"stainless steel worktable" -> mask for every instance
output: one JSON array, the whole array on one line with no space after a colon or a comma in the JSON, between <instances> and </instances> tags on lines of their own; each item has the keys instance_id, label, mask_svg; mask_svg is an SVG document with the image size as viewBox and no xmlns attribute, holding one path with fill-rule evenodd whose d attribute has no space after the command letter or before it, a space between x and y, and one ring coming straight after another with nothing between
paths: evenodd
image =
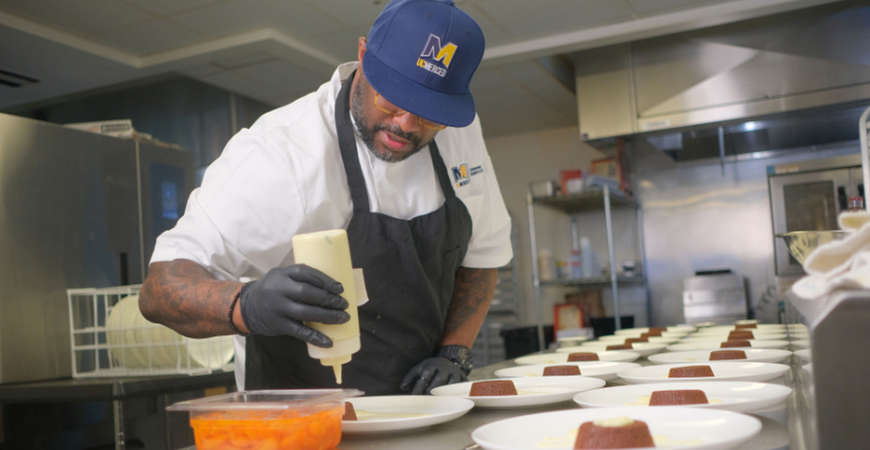
<instances>
[{"instance_id":1,"label":"stainless steel worktable","mask_svg":"<svg viewBox=\"0 0 870 450\"><path fill-rule=\"evenodd\" d=\"M573 401L530 408L500 409L474 408L465 415L453 421L426 428L395 433L356 435L344 434L339 448L345 450L375 449L379 450L434 449L461 449L476 448L471 437L472 431L482 425L499 420L522 415L559 410L579 408ZM800 450L804 449L800 436L793 428L798 428L795 424L789 425L765 416L757 416L762 422L762 432L752 440L740 446L741 450L791 449ZM474 380L492 378L496 369L515 366L514 361L510 360L473 370L470 378ZM796 395L791 395L785 411L776 412L781 417L794 417L792 413L797 407L795 400ZM791 386L794 378L788 376L779 381ZM650 362L643 358L635 362L646 365Z\"/></svg>"},{"instance_id":2,"label":"stainless steel worktable","mask_svg":"<svg viewBox=\"0 0 870 450\"><path fill-rule=\"evenodd\" d=\"M111 402L113 431L115 449L122 450L128 437L124 426L129 418L126 409L131 401L144 399L148 400L153 399L164 418L168 415L162 410L170 403L167 397L171 394L198 391L201 396L206 389L234 390L235 386L235 379L232 371L193 376L186 375L136 376L137 377L63 379L46 381L0 384L0 404L54 404L66 402L93 402L104 401ZM160 448L171 448L165 421L163 425L164 436L151 438L163 441Z\"/></svg>"}]
</instances>

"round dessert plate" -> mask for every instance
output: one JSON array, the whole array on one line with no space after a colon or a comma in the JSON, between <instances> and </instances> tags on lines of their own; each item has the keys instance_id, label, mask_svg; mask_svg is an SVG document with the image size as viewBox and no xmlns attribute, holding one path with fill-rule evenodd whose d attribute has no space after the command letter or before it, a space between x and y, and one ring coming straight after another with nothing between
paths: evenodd
<instances>
[{"instance_id":1,"label":"round dessert plate","mask_svg":"<svg viewBox=\"0 0 870 450\"><path fill-rule=\"evenodd\" d=\"M599 388L605 385L605 381L599 378L580 376L541 376L511 379L517 391L517 395L470 396L470 391L473 381L440 386L432 390L432 395L439 396L450 396L466 398L472 401L479 407L501 408L522 407L556 403L570 400L575 393ZM490 380L476 380L480 381L492 381Z\"/></svg>"},{"instance_id":2,"label":"round dessert plate","mask_svg":"<svg viewBox=\"0 0 870 450\"><path fill-rule=\"evenodd\" d=\"M677 325L666 327L665 332L680 332L687 333L695 331L696 327L691 325ZM649 327L642 327L638 328L632 328L617 330L614 334L620 335L625 334L637 334L644 333L649 331Z\"/></svg>"},{"instance_id":3,"label":"round dessert plate","mask_svg":"<svg viewBox=\"0 0 870 450\"><path fill-rule=\"evenodd\" d=\"M703 390L709 403L703 404L679 405L683 407L723 409L738 412L759 412L783 403L792 391L788 386L755 382L733 381L707 381L701 382L657 383L639 384L603 388L577 393L573 398L576 403L583 407L614 407L631 406L648 407L651 395L654 391L677 390Z\"/></svg>"},{"instance_id":4,"label":"round dessert plate","mask_svg":"<svg viewBox=\"0 0 870 450\"><path fill-rule=\"evenodd\" d=\"M398 395L394 396L378 396L350 398L345 400L353 404L358 420L342 420L342 433L371 433L414 429L450 421L467 413L474 405L473 401L459 397L439 397L427 395Z\"/></svg>"},{"instance_id":5,"label":"round dessert plate","mask_svg":"<svg viewBox=\"0 0 870 450\"><path fill-rule=\"evenodd\" d=\"M749 340L750 347L734 347L720 348L722 341L712 340L704 340L694 342L678 343L667 346L667 350L672 352L694 350L708 350L712 349L725 350L737 350L749 348L784 349L789 343L784 340Z\"/></svg>"},{"instance_id":6,"label":"round dessert plate","mask_svg":"<svg viewBox=\"0 0 870 450\"><path fill-rule=\"evenodd\" d=\"M628 362L617 362L579 363L573 362L571 363L524 365L507 368L499 369L494 372L494 376L502 378L521 377L536 377L543 376L544 368L556 365L573 365L578 367L582 376L593 377L599 378L603 380L608 380L616 378L617 373L625 370L640 367L639 364Z\"/></svg>"},{"instance_id":7,"label":"round dessert plate","mask_svg":"<svg viewBox=\"0 0 870 450\"><path fill-rule=\"evenodd\" d=\"M725 332L726 334L731 331L738 331L743 330L747 331L770 332L775 332L780 333L786 331L786 325L780 324L757 324L755 328L737 329L735 325L726 325L709 327L697 330L697 334L706 333L718 333Z\"/></svg>"},{"instance_id":8,"label":"round dessert plate","mask_svg":"<svg viewBox=\"0 0 870 450\"><path fill-rule=\"evenodd\" d=\"M611 345L615 344L622 343L629 338L628 335L606 335L598 337L597 342L607 343ZM649 343L659 343L670 344L679 341L683 335L678 336L661 336L655 337L653 336L647 337Z\"/></svg>"},{"instance_id":9,"label":"round dessert plate","mask_svg":"<svg viewBox=\"0 0 870 450\"><path fill-rule=\"evenodd\" d=\"M697 350L659 353L648 357L651 362L658 364L683 363L709 362L711 352L722 350L742 350L746 355L746 359L717 360L714 362L745 362L749 361L760 362L780 362L786 360L792 353L786 350L753 348L729 348L727 349L705 350Z\"/></svg>"},{"instance_id":10,"label":"round dessert plate","mask_svg":"<svg viewBox=\"0 0 870 450\"><path fill-rule=\"evenodd\" d=\"M795 349L802 349L809 348L810 346L810 340L808 339L799 339L795 340L792 340L790 343L791 347Z\"/></svg>"},{"instance_id":11,"label":"round dessert plate","mask_svg":"<svg viewBox=\"0 0 870 450\"><path fill-rule=\"evenodd\" d=\"M713 340L716 341L723 341L728 340L728 333L722 334L699 334L687 336L680 341L680 343L688 343ZM783 333L753 333L753 340L787 340L787 335Z\"/></svg>"},{"instance_id":12,"label":"round dessert plate","mask_svg":"<svg viewBox=\"0 0 870 450\"><path fill-rule=\"evenodd\" d=\"M717 324L716 322L708 321L704 322L696 323L692 324L698 328L706 328L714 326L718 325Z\"/></svg>"},{"instance_id":13,"label":"round dessert plate","mask_svg":"<svg viewBox=\"0 0 870 450\"><path fill-rule=\"evenodd\" d=\"M758 324L758 320L756 319L742 319L744 320L739 320L735 321L735 325L737 325Z\"/></svg>"},{"instance_id":14,"label":"round dessert plate","mask_svg":"<svg viewBox=\"0 0 870 450\"><path fill-rule=\"evenodd\" d=\"M788 365L772 363L752 362L726 362L715 361L706 363L685 364L687 363L654 365L624 370L617 373L620 378L631 384L666 382L704 381L765 381L775 379L786 373L789 369ZM714 377L686 377L668 378L670 368L691 366L693 365L708 365L714 373Z\"/></svg>"},{"instance_id":15,"label":"round dessert plate","mask_svg":"<svg viewBox=\"0 0 870 450\"><path fill-rule=\"evenodd\" d=\"M716 449L735 448L761 431L761 422L754 417L725 410L677 407L661 408L596 408L567 410L519 416L490 423L477 428L472 433L472 439L483 448L491 450L536 449L573 449L578 429L583 422L613 418L626 417L646 423L657 448L706 449Z\"/></svg>"},{"instance_id":16,"label":"round dessert plate","mask_svg":"<svg viewBox=\"0 0 870 450\"><path fill-rule=\"evenodd\" d=\"M590 342L579 345L581 346L559 348L555 351L560 352L565 352L569 353L573 352L596 351L608 351L607 346L618 345L618 343L596 342ZM643 356L647 356L662 351L666 348L666 344L652 343L634 343L629 351L637 353Z\"/></svg>"},{"instance_id":17,"label":"round dessert plate","mask_svg":"<svg viewBox=\"0 0 870 450\"><path fill-rule=\"evenodd\" d=\"M568 357L571 353L557 352L555 353L536 354L519 357L514 360L515 363L520 365L543 364L559 364L567 362ZM637 359L641 356L636 352L619 350L620 351L606 351L592 352L598 355L599 361L576 361L582 364L595 363L603 361L616 362L630 362Z\"/></svg>"},{"instance_id":18,"label":"round dessert plate","mask_svg":"<svg viewBox=\"0 0 870 450\"><path fill-rule=\"evenodd\" d=\"M798 356L803 363L809 363L811 360L811 354L810 349L802 349L794 351L796 352L793 353Z\"/></svg>"},{"instance_id":19,"label":"round dessert plate","mask_svg":"<svg viewBox=\"0 0 870 450\"><path fill-rule=\"evenodd\" d=\"M591 336L569 336L567 337L561 337L557 339L558 345L573 345L593 339Z\"/></svg>"},{"instance_id":20,"label":"round dessert plate","mask_svg":"<svg viewBox=\"0 0 870 450\"><path fill-rule=\"evenodd\" d=\"M598 337L598 340L610 339L614 339L623 340L627 338L635 338L640 337L644 332L639 331L635 332L604 335ZM675 332L665 331L659 336L651 336L656 337L674 339L678 339L684 337L690 333L687 331L683 331Z\"/></svg>"}]
</instances>

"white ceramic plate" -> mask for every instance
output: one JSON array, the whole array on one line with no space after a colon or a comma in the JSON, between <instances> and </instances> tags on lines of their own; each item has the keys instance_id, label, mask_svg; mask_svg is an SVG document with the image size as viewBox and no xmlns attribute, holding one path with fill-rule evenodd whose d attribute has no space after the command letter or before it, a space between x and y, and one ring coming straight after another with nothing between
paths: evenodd
<instances>
[{"instance_id":1,"label":"white ceramic plate","mask_svg":"<svg viewBox=\"0 0 870 450\"><path fill-rule=\"evenodd\" d=\"M780 333L786 331L786 326L782 324L759 324L754 328L737 329L734 325L715 326L699 329L696 334L707 333L727 333L731 331L739 331L743 330L747 331L770 332Z\"/></svg>"},{"instance_id":2,"label":"white ceramic plate","mask_svg":"<svg viewBox=\"0 0 870 450\"><path fill-rule=\"evenodd\" d=\"M626 339L640 336L620 335L605 335L598 338L596 342L609 343L607 344L616 343L623 343ZM650 343L663 343L668 344L676 342L680 340L682 336L663 336L659 337L651 336L647 338Z\"/></svg>"},{"instance_id":3,"label":"white ceramic plate","mask_svg":"<svg viewBox=\"0 0 870 450\"><path fill-rule=\"evenodd\" d=\"M795 349L803 349L808 348L810 347L810 343L809 339L798 339L796 340L792 340L790 343L791 347Z\"/></svg>"},{"instance_id":4,"label":"white ceramic plate","mask_svg":"<svg viewBox=\"0 0 870 450\"><path fill-rule=\"evenodd\" d=\"M811 360L811 354L810 349L801 349L794 352L794 354L798 356L803 363L809 363Z\"/></svg>"},{"instance_id":5,"label":"white ceramic plate","mask_svg":"<svg viewBox=\"0 0 870 450\"><path fill-rule=\"evenodd\" d=\"M524 356L515 359L514 362L520 365L543 364L558 364L565 363L570 353L556 352L557 353L536 354ZM620 362L631 362L641 357L638 353L630 351L601 351L595 353L599 356L599 361ZM594 363L597 361L581 362L582 363Z\"/></svg>"},{"instance_id":6,"label":"white ceramic plate","mask_svg":"<svg viewBox=\"0 0 870 450\"><path fill-rule=\"evenodd\" d=\"M751 348L784 349L789 343L783 340L749 340L750 347L736 347L720 348L721 341L710 340L712 341L702 341L683 343L678 343L667 346L668 351L706 350L714 349L725 350L735 350Z\"/></svg>"},{"instance_id":7,"label":"white ceramic plate","mask_svg":"<svg viewBox=\"0 0 870 450\"><path fill-rule=\"evenodd\" d=\"M568 410L526 415L498 421L479 427L472 432L472 439L483 448L492 450L533 449L573 449L578 428L583 422L616 417L628 417L646 422L657 448L708 449L735 448L761 431L761 422L753 417L725 410L675 407L663 408L597 408Z\"/></svg>"},{"instance_id":8,"label":"white ceramic plate","mask_svg":"<svg viewBox=\"0 0 870 450\"><path fill-rule=\"evenodd\" d=\"M550 404L570 400L575 393L599 388L605 385L605 381L599 378L580 376L542 376L511 379L517 391L517 395L485 396L470 396L469 394L473 381L440 386L432 390L432 395L439 396L452 396L466 398L473 401L479 407L504 408L521 407Z\"/></svg>"},{"instance_id":9,"label":"white ceramic plate","mask_svg":"<svg viewBox=\"0 0 870 450\"><path fill-rule=\"evenodd\" d=\"M608 351L606 347L613 345L620 345L617 343L595 342L588 342L579 346L571 347L559 348L555 351L569 353L573 352L594 351ZM650 343L634 343L629 351L637 353L644 357L664 350L666 346L665 344Z\"/></svg>"},{"instance_id":10,"label":"white ceramic plate","mask_svg":"<svg viewBox=\"0 0 870 450\"><path fill-rule=\"evenodd\" d=\"M675 326L670 326L666 328L665 332L680 332L687 333L695 331L696 327L689 325L677 325ZM620 335L623 334L638 334L650 331L649 330L649 327L642 327L638 328L633 328L617 330L614 334Z\"/></svg>"},{"instance_id":11,"label":"white ceramic plate","mask_svg":"<svg viewBox=\"0 0 870 450\"><path fill-rule=\"evenodd\" d=\"M746 359L727 360L718 360L715 362L745 362L749 361L760 362L780 362L785 360L791 355L791 351L774 349L748 348L736 349L738 348L728 348L730 349L698 350L660 353L647 357L652 362L658 364L685 363L706 362L710 361L709 357L712 351L725 350L740 350L744 351L746 355Z\"/></svg>"},{"instance_id":12,"label":"white ceramic plate","mask_svg":"<svg viewBox=\"0 0 870 450\"><path fill-rule=\"evenodd\" d=\"M464 415L474 406L474 402L460 397L438 397L426 395L399 395L389 396L354 397L346 400L353 404L358 420L354 421L342 421L342 433L371 433L414 429L450 421Z\"/></svg>"},{"instance_id":13,"label":"white ceramic plate","mask_svg":"<svg viewBox=\"0 0 870 450\"><path fill-rule=\"evenodd\" d=\"M514 367L499 369L494 372L494 375L501 378L520 377L534 377L543 376L544 368L555 365L574 365L579 368L582 376L586 376L599 378L603 380L608 380L616 378L616 374L621 371L641 366L639 364L627 362L600 362L596 363L574 363L523 365Z\"/></svg>"},{"instance_id":14,"label":"white ceramic plate","mask_svg":"<svg viewBox=\"0 0 870 450\"><path fill-rule=\"evenodd\" d=\"M702 363L688 364L684 363L655 365L624 370L619 372L618 376L630 384L646 383L671 382L700 381L765 381L775 379L786 373L789 369L788 365L772 363L750 362L723 362L716 361ZM691 365L709 365L714 373L714 377L690 377L668 378L670 368L690 366Z\"/></svg>"},{"instance_id":15,"label":"white ceramic plate","mask_svg":"<svg viewBox=\"0 0 870 450\"><path fill-rule=\"evenodd\" d=\"M567 337L562 337L557 339L557 343L560 345L573 345L593 339L589 336L569 336Z\"/></svg>"},{"instance_id":16,"label":"white ceramic plate","mask_svg":"<svg viewBox=\"0 0 870 450\"><path fill-rule=\"evenodd\" d=\"M680 343L690 343L702 341L708 341L712 340L717 341L723 341L728 340L728 333L723 334L705 334L703 335L699 334L687 336L680 341ZM783 333L753 333L753 340L787 340L787 335Z\"/></svg>"},{"instance_id":17,"label":"white ceramic plate","mask_svg":"<svg viewBox=\"0 0 870 450\"><path fill-rule=\"evenodd\" d=\"M654 391L695 389L704 391L709 403L705 404L680 405L684 407L723 409L738 412L759 412L783 403L792 391L789 387L777 384L737 381L706 381L698 382L663 383L637 384L596 389L578 393L573 398L575 402L583 407L614 407L631 406L648 407L650 398Z\"/></svg>"}]
</instances>

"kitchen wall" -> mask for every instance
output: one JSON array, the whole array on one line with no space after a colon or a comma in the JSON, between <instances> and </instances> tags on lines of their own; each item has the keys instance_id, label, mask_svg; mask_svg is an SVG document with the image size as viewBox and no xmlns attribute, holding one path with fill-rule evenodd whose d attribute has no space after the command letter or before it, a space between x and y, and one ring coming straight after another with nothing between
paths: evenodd
<instances>
[{"instance_id":1,"label":"kitchen wall","mask_svg":"<svg viewBox=\"0 0 870 450\"><path fill-rule=\"evenodd\" d=\"M718 158L676 164L661 152L644 145L642 140L636 140L632 150L635 189L644 211L643 227L651 301L652 322L656 324L682 323L682 281L698 270L726 268L746 277L751 304L756 307L767 288L775 284L773 262L773 241L766 172L768 166L815 158L822 158L858 152L858 143L850 143L790 150L765 159L726 159L723 169ZM763 320L775 320L775 305L762 305Z\"/></svg>"},{"instance_id":2,"label":"kitchen wall","mask_svg":"<svg viewBox=\"0 0 870 450\"><path fill-rule=\"evenodd\" d=\"M194 153L194 167L201 179L202 169L218 156L229 139L236 131L253 123L258 116L273 108L264 104L198 81L181 77L170 77L152 80L140 81L132 85L118 86L100 91L10 112L14 114L59 124L120 119L131 119L136 130L150 134L161 140L179 145Z\"/></svg>"},{"instance_id":3,"label":"kitchen wall","mask_svg":"<svg viewBox=\"0 0 870 450\"><path fill-rule=\"evenodd\" d=\"M580 141L576 126L529 133L488 138L486 142L506 205L513 218L513 224L518 236L515 251L520 297L524 299L524 306L520 312L520 319L527 324L535 324L538 316L532 288L528 212L526 198L530 181L558 179L560 170L579 168L585 170L590 161L604 157L604 154ZM568 260L570 248L570 216L536 205L537 248L549 248L557 259ZM640 252L636 229L637 221L634 211L617 210L613 213L616 258L618 262L631 259L639 259ZM594 251L598 253L603 267L609 263L604 231L603 209L600 213L586 213L578 215L578 224L581 234L589 237ZM635 286L620 291L620 298L625 299L622 314L636 314L636 322L646 322L646 290ZM546 324L553 324L552 305L561 302L565 294L574 289L558 287L546 287L542 289L541 321ZM609 289L603 289L604 297L609 312Z\"/></svg>"}]
</instances>

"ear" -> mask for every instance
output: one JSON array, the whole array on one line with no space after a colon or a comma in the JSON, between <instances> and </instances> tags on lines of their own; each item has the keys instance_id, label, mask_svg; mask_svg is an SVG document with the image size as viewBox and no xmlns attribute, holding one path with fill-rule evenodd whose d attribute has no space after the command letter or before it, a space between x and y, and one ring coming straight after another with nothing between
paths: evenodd
<instances>
[{"instance_id":1,"label":"ear","mask_svg":"<svg viewBox=\"0 0 870 450\"><path fill-rule=\"evenodd\" d=\"M358 60L361 64L362 63L363 57L366 51L366 44L367 40L366 37L360 37L358 40Z\"/></svg>"}]
</instances>

